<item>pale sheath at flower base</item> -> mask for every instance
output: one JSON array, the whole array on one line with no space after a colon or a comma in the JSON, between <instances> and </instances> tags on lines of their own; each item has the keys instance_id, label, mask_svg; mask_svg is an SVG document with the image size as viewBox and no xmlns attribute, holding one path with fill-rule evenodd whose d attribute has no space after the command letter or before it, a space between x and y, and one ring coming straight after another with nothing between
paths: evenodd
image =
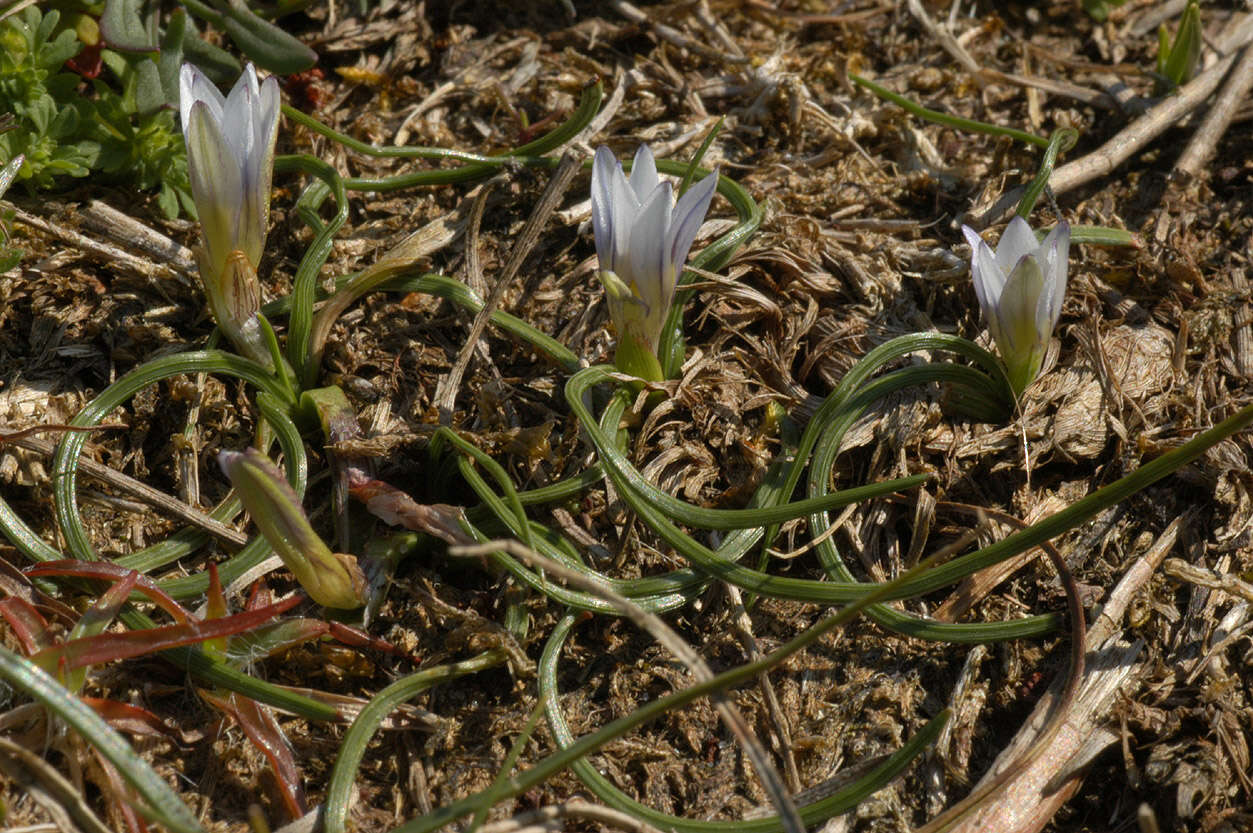
<instances>
[{"instance_id":1,"label":"pale sheath at flower base","mask_svg":"<svg viewBox=\"0 0 1253 833\"><path fill-rule=\"evenodd\" d=\"M592 223L600 268L599 275L606 289L608 308L619 337L615 362L622 371L653 381L663 380L657 353L661 332L674 297L677 280L712 199L719 175L715 171L690 187L675 205L670 181L660 181L652 153L646 145L641 145L635 155L629 180L613 153L606 147L600 146L594 155L591 190Z\"/></svg>"},{"instance_id":2,"label":"pale sheath at flower base","mask_svg":"<svg viewBox=\"0 0 1253 833\"><path fill-rule=\"evenodd\" d=\"M268 365L271 361L255 317L261 300L256 275L267 233L274 153L280 104L277 80L272 77L260 84L254 67L250 63L226 97L194 65L183 64L180 75L180 111L188 155L189 179L202 230L202 245L198 253L200 270L211 312L220 327L241 352Z\"/></svg>"},{"instance_id":3,"label":"pale sheath at flower base","mask_svg":"<svg viewBox=\"0 0 1253 833\"><path fill-rule=\"evenodd\" d=\"M1051 335L1059 318L1066 285L1070 236L1070 225L1062 220L1040 243L1026 220L1016 216L1007 227L994 251L973 229L963 225L962 230L972 249L971 269L977 297L1006 368L1015 394L1019 396L1038 374Z\"/></svg>"}]
</instances>

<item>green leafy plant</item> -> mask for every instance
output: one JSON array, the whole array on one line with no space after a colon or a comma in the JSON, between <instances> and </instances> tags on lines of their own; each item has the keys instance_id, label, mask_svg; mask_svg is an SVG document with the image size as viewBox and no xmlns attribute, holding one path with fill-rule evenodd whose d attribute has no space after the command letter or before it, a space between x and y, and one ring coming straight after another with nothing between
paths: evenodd
<instances>
[{"instance_id":1,"label":"green leafy plant","mask_svg":"<svg viewBox=\"0 0 1253 833\"><path fill-rule=\"evenodd\" d=\"M1200 8L1196 0L1192 0L1185 9L1173 42L1165 25L1159 27L1159 46L1156 64L1158 80L1154 90L1159 95L1167 93L1192 78L1200 58L1202 41L1201 34Z\"/></svg>"},{"instance_id":2,"label":"green leafy plant","mask_svg":"<svg viewBox=\"0 0 1253 833\"><path fill-rule=\"evenodd\" d=\"M33 6L0 22L0 111L11 112L16 118L15 128L0 135L0 162L6 163L20 155L25 158L15 178L42 189L52 188L57 176L84 177L98 163L101 145L91 137L92 105L76 93L83 79L63 69L64 64L79 53L83 46L75 30L59 27L60 15L56 10L43 14Z\"/></svg>"},{"instance_id":3,"label":"green leafy plant","mask_svg":"<svg viewBox=\"0 0 1253 833\"><path fill-rule=\"evenodd\" d=\"M642 381L610 366L588 365L558 340L480 300L463 281L425 272L424 260L405 242L359 273L322 281L332 244L348 218L347 192L464 184L489 178L504 165L562 166L550 154L585 130L602 103L599 82L586 87L566 123L502 156L484 156L417 147L372 148L285 107L288 118L364 154L383 157L461 162L380 179L346 176L312 155L271 156L272 131L250 133L221 121L232 103L187 72L187 85L203 89L184 120L203 218L205 250L222 254L200 260L206 294L221 292L215 319L237 352L215 346L151 358L111 383L73 417L50 467L60 551L38 535L0 498L0 531L28 561L46 562L29 573L62 579L107 578L114 586L80 631L57 645L20 602L8 607L11 628L26 628L34 669L15 663L9 675L28 691L45 681L44 667L73 673L106 659L158 650L206 682L205 700L240 723L287 786L290 815L304 812L297 777L280 728L265 720L261 703L313 720L345 719L340 708L245 674L239 657L337 633L330 621L284 619L231 646L242 618L277 606L257 597L246 612L229 617L220 583L244 580L275 549L299 582L322 590L313 599L336 609L370 612L393 560L422 551L421 536L357 534L346 510L331 519L339 549L354 550L359 576L319 538L303 508L310 445L325 459L335 487L385 523L444 540L507 580L499 640L468 658L424 668L395 680L363 706L343 736L327 786L321 822L327 833L349 830L351 796L373 735L391 710L429 687L505 664L530 626L532 602L573 609L549 635L536 688L557 749L512 777L513 753L490 787L412 818L398 831L425 833L467 816L479 821L504 798L520 796L568 767L601 801L661 828L694 833L731 830L802 833L879 789L936 738L950 714L943 709L861 777L832 795L807 802L771 791L777 815L731 823L675 817L640 805L602 775L587 756L670 710L758 678L859 615L907 638L963 643L1039 637L1056 630L1057 616L1045 613L992 622L944 621L888 603L930 593L1064 534L1173 472L1253 422L1253 405L1062 510L1002 540L972 551L940 549L890 582L862 581L833 541L830 510L923 484L927 473L831 491L846 435L871 407L900 391L943 385L962 415L1002 424L1014 413L1017 391L1004 361L966 338L941 332L910 333L880 344L851 366L795 435L780 431L781 449L743 509L714 509L681 500L649 482L628 445ZM564 403L586 437L596 462L577 473L523 491L503 464L451 426L435 429L428 447L429 472L456 471L461 481L447 494L474 494L479 503L464 508L422 503L371 475L353 450L359 427L348 398L327 376L323 355L329 334L346 309L367 294L384 290L438 296L527 344L564 374ZM77 483L87 432L154 383L200 373L235 379L257 414L254 451L219 456L237 490L207 513L217 523L236 521L246 507L261 532L210 571L148 578L205 547L207 534L191 527L103 566L78 507ZM562 714L557 665L578 612L627 616L637 623L692 604L716 580L763 598L842 607L767 655L653 700L578 738ZM544 526L539 507L573 501L606 478L642 525L674 552L677 564L665 574L623 577L592 567L560 528ZM682 267L675 256L676 297L653 347L660 378L674 378L685 359L683 316L699 270L718 272L759 228L764 211L734 179L663 158L645 176L703 177L734 210L737 220ZM250 182L267 201L270 163L276 176L305 175L310 179L292 211L313 233L287 295L261 307L252 282L268 227L264 204L248 204ZM990 257L1034 251L1025 223L1071 133L1060 129L1051 138L936 114L851 74L850 79L920 116L958 128L1010 136L1043 149L1039 173L1023 191L1018 232ZM804 518L820 573L810 576L775 572L771 549L783 523ZM1073 697L1084 668L1084 610L1072 582L1065 581L1073 645L1065 697ZM171 78L163 63L134 64L132 114L140 118ZM272 101L251 70L233 95L255 129L270 123ZM151 585L144 604L165 610L176 624L160 626L125 601ZM1126 245L1130 235L1077 225L1070 238ZM171 603L205 595L208 614L197 620ZM1040 754L1060 722L1053 718L1028 754ZM268 461L278 445L289 490ZM255 340L231 337L230 324L255 328ZM132 630L121 635L102 630L115 618ZM956 356L903 364L901 360L939 353ZM610 197L637 199L639 191L616 188ZM287 318L282 342L269 321ZM996 262L992 278L1016 264Z\"/></svg>"},{"instance_id":4,"label":"green leafy plant","mask_svg":"<svg viewBox=\"0 0 1253 833\"><path fill-rule=\"evenodd\" d=\"M66 178L82 178L96 174L146 190L159 189L157 200L163 215L196 214L189 184L185 149L175 114L179 95L177 70L184 61L196 64L214 81L234 80L242 67L234 56L202 39L193 16L225 31L246 56L273 73L292 73L311 67L318 59L313 51L238 0L205 4L191 1L162 17L159 5L131 0L109 0L103 3L63 2L42 11L33 5L0 21L0 113L12 113L14 128L0 135L0 166L20 156L25 158L14 177L32 191L54 190Z\"/></svg>"}]
</instances>

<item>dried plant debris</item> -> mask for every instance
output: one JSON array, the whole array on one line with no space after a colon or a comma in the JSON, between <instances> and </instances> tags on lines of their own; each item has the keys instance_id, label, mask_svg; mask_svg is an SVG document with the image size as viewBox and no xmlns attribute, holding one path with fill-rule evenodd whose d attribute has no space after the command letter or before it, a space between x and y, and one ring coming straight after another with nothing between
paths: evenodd
<instances>
[{"instance_id":1,"label":"dried plant debris","mask_svg":"<svg viewBox=\"0 0 1253 833\"><path fill-rule=\"evenodd\" d=\"M593 79L606 84L605 108L567 148L581 161L602 143L624 160L646 141L659 159L690 160L719 118L725 119L701 163L736 180L765 211L761 228L723 269L699 274L685 305L686 354L662 398L643 390L623 412L627 458L657 487L702 509L742 509L832 390L866 352L906 332L958 333L992 348L971 284L962 222L1002 225L1015 203L1001 199L1036 175L1038 148L921 120L849 81L863 76L934 111L1034 132L1080 131L1032 220L1134 231L1139 249L1072 244L1069 288L1038 379L1008 422L971 421L951 387L934 383L885 396L847 428L830 489L926 473L924 486L830 512L829 543L859 581L888 581L933 552L996 542L1168 453L1252 400L1253 145L1246 94L1251 54L1249 13L1206 4L1196 73L1169 96L1155 98L1156 27L1184 3L900 4L775 1L451 3L314 2L285 20L321 58L312 72L282 78L283 101L361 142L495 155L533 140L566 120ZM518 490L580 476L595 456L563 393L570 370L496 324L461 358L475 314L407 283L405 291L367 293L327 329L320 378L343 389L361 432L317 447L304 508L326 542L342 522L353 545L369 537L408 553L359 625L255 648L249 673L321 701L338 719L264 712L298 774L275 778L268 755L223 711L191 693L186 672L150 656L92 668L82 693L154 716L124 724L130 742L212 831L246 831L254 804L275 828L295 815L283 792L298 778L304 809L324 804L347 722L399 675L488 653L497 664L415 694L371 739L353 784L349 824L378 832L492 786L505 764L524 772L559 746L545 722L532 726L542 651L565 611L485 558L448 558L443 542L383 525L336 493L338 455L399 515L434 514L409 526L465 543L459 507L479 503L453 458L431 455L441 424L497 462ZM945 707L953 716L930 753L824 830L916 831L1005 770L1013 814L957 818L958 829L1095 831L1132 829L1148 813L1164 831L1253 830L1253 626L1253 485L1248 434L1236 434L1165 480L1052 541L1087 609L1089 666L1059 735L1067 759L1017 759L1068 671L1067 634L974 646L907 639L860 617L729 694L790 790L840 784L901 747ZM85 403L143 361L203 346L212 329L195 277L196 226L166 218L154 200L115 184L82 182L53 200L17 189L0 215L23 258L0 278L0 495L48 545L60 548L48 446L6 439L23 428L67 424ZM575 170L519 251L553 171L511 163L478 184L348 192L346 217L319 277L324 285L392 256L413 274L445 274L597 365L611 362L617 342L593 252L587 173ZM122 479L139 481L202 518L230 496L214 455L255 443L260 415L237 381L190 373L149 386L105 416L113 428L85 437L85 457L120 476L82 474L77 498L90 544L106 559L128 559L181 529ZM734 823L775 811L748 757L705 699L618 737L588 759L619 790L662 813ZM557 702L572 732L583 735L695 681L681 662L626 620L601 615L574 624L556 666ZM0 772L33 751L49 771L0 779L5 826L124 824L118 782L96 763L79 766L29 702L7 699L0 714ZM652 577L690 566L602 476L570 500L528 511L574 544L576 556L616 579ZM744 594L742 609L714 581L664 620L718 672L767 654L831 613L831 607ZM892 609L945 622L998 622L1065 610L1066 583L1037 551ZM545 827L653 829L582 804L589 791L569 769L491 808L485 830ZM0 622L3 645L20 646L19 605L62 640L100 589L81 584L58 595L22 575L23 555L0 541L0 594L15 601ZM308 181L277 171L259 303L289 294L314 234L298 200ZM278 154L308 153L361 182L454 167L455 161L365 155L288 118L278 130ZM788 578L833 580L805 516L740 561ZM153 577L191 581L236 552L246 526L185 532L202 542ZM261 562L225 589L233 612L297 588L277 563ZM734 224L733 204L717 196L693 248L702 249ZM60 771L86 802L62 807L52 781ZM700 544L714 549L733 532L690 529ZM460 361L465 373L452 391L439 386Z\"/></svg>"}]
</instances>

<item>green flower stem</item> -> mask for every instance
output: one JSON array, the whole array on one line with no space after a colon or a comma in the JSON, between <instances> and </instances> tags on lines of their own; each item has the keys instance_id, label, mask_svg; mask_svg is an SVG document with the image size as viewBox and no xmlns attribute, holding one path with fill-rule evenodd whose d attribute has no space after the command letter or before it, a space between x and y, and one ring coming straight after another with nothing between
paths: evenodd
<instances>
[{"instance_id":1,"label":"green flower stem","mask_svg":"<svg viewBox=\"0 0 1253 833\"><path fill-rule=\"evenodd\" d=\"M325 125L308 115L287 105L282 108L284 115L311 130L357 152L376 158L398 158L460 161L469 163L459 168L420 172L381 179L350 178L345 180L347 189L384 192L412 187L469 182L491 175L502 165L522 163L548 166L556 163L552 160L539 158L567 143L583 130L599 110L603 95L603 85L598 81L583 88L577 108L567 120L542 137L500 156L487 156L438 148L406 146L386 148L365 143Z\"/></svg>"},{"instance_id":2,"label":"green flower stem","mask_svg":"<svg viewBox=\"0 0 1253 833\"><path fill-rule=\"evenodd\" d=\"M99 424L101 419L135 395L139 390L175 375L203 372L234 376L268 393L280 401L285 401L289 392L265 369L250 360L222 351L193 351L160 358L139 366L105 389L73 418L70 424L77 427L90 427ZM77 472L77 459L87 439L87 432L66 432L57 448L51 476L53 480L57 522L66 538L66 546L72 557L87 560L100 560L83 527L76 500Z\"/></svg>"},{"instance_id":3,"label":"green flower stem","mask_svg":"<svg viewBox=\"0 0 1253 833\"><path fill-rule=\"evenodd\" d=\"M833 469L843 437L861 415L849 408L833 419L817 443L809 470L808 493L812 498L826 493L829 472ZM885 629L899 633L916 635L930 630L939 623L888 605L878 604L867 607L866 615ZM831 536L815 536L817 540L816 553L819 561L832 580L842 582L857 582L856 577L845 565ZM831 521L825 510L809 518L810 530L829 529Z\"/></svg>"},{"instance_id":4,"label":"green flower stem","mask_svg":"<svg viewBox=\"0 0 1253 833\"><path fill-rule=\"evenodd\" d=\"M586 568L578 558L577 553L559 536L534 522L530 522L537 551L546 556L562 562L596 580L605 582L616 592L629 598L651 612L660 613L688 603L708 584L708 576L690 569L676 570L660 576L625 580L605 577ZM492 490L475 469L475 463L499 471L492 476L509 491L512 487L495 461L471 444L460 447L463 456L459 463L463 477L483 502L479 510L468 515L493 514L502 526L491 535L469 522L466 529L480 541L509 534L521 537L518 513ZM494 553L493 561L521 582L561 603L584 610L609 614L615 612L600 599L560 585L550 585L543 578L505 553ZM729 561L736 560L748 550L755 539L753 530L731 534L718 550L719 557ZM779 499L779 492L773 487L772 474L768 476L753 498L768 503Z\"/></svg>"},{"instance_id":5,"label":"green flower stem","mask_svg":"<svg viewBox=\"0 0 1253 833\"><path fill-rule=\"evenodd\" d=\"M323 830L327 833L342 833L346 830L351 790L369 742L385 718L397 707L432 687L502 665L507 661L507 653L499 648L486 651L471 659L430 668L402 678L389 685L373 697L361 711L348 729L337 753L327 789L323 819Z\"/></svg>"},{"instance_id":6,"label":"green flower stem","mask_svg":"<svg viewBox=\"0 0 1253 833\"><path fill-rule=\"evenodd\" d=\"M664 514L632 492L629 482L619 476L617 471L607 463L607 470L615 485L639 516L642 521L700 570L754 594L769 597L825 603L840 603L864 597L867 592L877 592L878 583L832 582L774 576L727 561L680 530ZM971 623L953 624L926 621L919 625L907 621L909 635L919 638L953 642L979 642L1012 639L1049 632L1055 626L1055 616L1033 616L1002 623ZM896 390L926 382L940 380L951 373L951 380L959 380L972 369L953 365L933 365L897 370L870 384L849 403L849 410L859 413L876 400ZM602 418L601 429L617 422L625 405L624 397L618 395L610 404ZM755 539L762 533L757 530L751 533Z\"/></svg>"},{"instance_id":7,"label":"green flower stem","mask_svg":"<svg viewBox=\"0 0 1253 833\"><path fill-rule=\"evenodd\" d=\"M114 767L145 802L136 808L150 819L177 833L203 833L203 829L185 803L119 733L111 727L76 695L63 687L52 677L28 660L0 646L0 678L39 702L77 732Z\"/></svg>"},{"instance_id":8,"label":"green flower stem","mask_svg":"<svg viewBox=\"0 0 1253 833\"><path fill-rule=\"evenodd\" d=\"M235 376L261 390L257 401L264 417L282 412L293 405L285 399L290 392L262 367L232 353L210 350L185 353L156 359L131 371L102 392L70 422L76 426L92 426L143 388L174 375L203 372ZM314 720L338 720L339 712L334 708L248 676L203 654L199 649L186 647L162 651L162 656L179 667L188 669L208 682ZM54 458L52 475L58 524L71 557L92 561L99 558L82 525L76 501L77 459L87 438L83 432L70 432L61 440ZM37 562L67 557L43 542L4 502L0 500L0 528L27 558ZM303 446L294 428L275 418L274 428L285 453L290 477L301 484L305 478ZM154 627L151 619L136 610L126 609L119 616L131 629ZM248 567L236 563L239 572Z\"/></svg>"},{"instance_id":9,"label":"green flower stem","mask_svg":"<svg viewBox=\"0 0 1253 833\"><path fill-rule=\"evenodd\" d=\"M275 159L275 172L299 171L315 177L326 185L335 196L336 214L329 223L323 224L316 230L315 237L302 259L293 282L287 342L287 356L303 387L315 385L318 369L310 353L313 311L319 273L331 252L335 236L347 220L348 208L344 182L335 169L327 163L308 155L280 156Z\"/></svg>"},{"instance_id":10,"label":"green flower stem","mask_svg":"<svg viewBox=\"0 0 1253 833\"><path fill-rule=\"evenodd\" d=\"M849 80L865 88L878 97L896 104L917 117L939 124L965 131L1000 136L1005 136L1046 149L1050 140L1027 132L1015 129L953 116L926 108L865 78L853 73L849 73Z\"/></svg>"},{"instance_id":11,"label":"green flower stem","mask_svg":"<svg viewBox=\"0 0 1253 833\"><path fill-rule=\"evenodd\" d=\"M723 822L683 818L658 811L635 800L620 790L584 757L571 762L570 768L591 792L608 805L663 830L672 830L678 833L777 833L784 828L777 815L760 818ZM852 808L888 783L936 739L947 721L948 714L941 713L916 732L904 746L866 776L824 798L798 807L806 826L814 826ZM557 668L561 650L575 621L575 616L567 615L558 623L545 646L538 669L540 696L546 710L550 730L559 749L565 749L575 743L575 738L560 708Z\"/></svg>"},{"instance_id":12,"label":"green flower stem","mask_svg":"<svg viewBox=\"0 0 1253 833\"><path fill-rule=\"evenodd\" d=\"M857 390L864 385L886 364L916 352L940 350L955 353L973 362L984 370L989 378L1006 416L1012 413L1017 400L1000 359L967 339L941 333L916 333L895 338L872 349L849 370L811 419L802 435L797 453L798 460L807 460L832 417ZM788 479L783 489L788 496L793 495L801 477L801 469L797 467L789 471ZM777 530L767 530L766 541L773 540Z\"/></svg>"},{"instance_id":13,"label":"green flower stem","mask_svg":"<svg viewBox=\"0 0 1253 833\"><path fill-rule=\"evenodd\" d=\"M534 549L535 545L523 506L507 473L502 466L471 443L464 439L451 429L442 426L431 436L430 453L438 455L442 446L446 443L471 456L478 460L505 491L509 512L514 520L516 532L522 542L530 549Z\"/></svg>"},{"instance_id":14,"label":"green flower stem","mask_svg":"<svg viewBox=\"0 0 1253 833\"><path fill-rule=\"evenodd\" d=\"M270 426L287 462L287 480L297 495L303 496L307 483L308 467L302 439L298 430L289 417L282 403L268 394L260 392L256 402L264 424ZM262 537L254 536L242 549L218 567L219 576L224 585L229 584L267 558L272 550ZM208 588L207 572L158 581L158 585L175 599L182 600L202 596ZM146 573L170 562L169 553L155 552L153 548L116 559L115 563ZM237 499L231 497L211 513L220 520L231 520L239 514L241 507ZM202 543L205 535L196 530L181 530L175 537L184 533L194 533Z\"/></svg>"},{"instance_id":15,"label":"green flower stem","mask_svg":"<svg viewBox=\"0 0 1253 833\"><path fill-rule=\"evenodd\" d=\"M502 525L505 531L522 539L527 535L538 552L607 585L620 594L631 598L650 612L660 612L688 603L704 586L707 579L693 571L677 571L658 577L625 580L606 577L589 569L558 542L562 540L550 531L520 517L508 496L504 500L492 490L474 468L474 462L492 471L498 482L503 471L495 461L471 444L457 445L462 455L459 464L463 476L483 503ZM559 584L554 584L505 553L494 553L491 560L522 583L564 605L599 613L614 614L614 608L599 598ZM467 521L466 530L480 542L494 538ZM507 493L513 490L506 477L503 482Z\"/></svg>"},{"instance_id":16,"label":"green flower stem","mask_svg":"<svg viewBox=\"0 0 1253 833\"><path fill-rule=\"evenodd\" d=\"M498 310L492 312L490 321L545 354L567 372L573 372L580 367L582 360L564 345L513 315ZM426 274L416 278L408 277L398 278L386 288L398 291L413 291L434 295L457 305L473 315L482 310L483 302L462 282L437 274Z\"/></svg>"}]
</instances>

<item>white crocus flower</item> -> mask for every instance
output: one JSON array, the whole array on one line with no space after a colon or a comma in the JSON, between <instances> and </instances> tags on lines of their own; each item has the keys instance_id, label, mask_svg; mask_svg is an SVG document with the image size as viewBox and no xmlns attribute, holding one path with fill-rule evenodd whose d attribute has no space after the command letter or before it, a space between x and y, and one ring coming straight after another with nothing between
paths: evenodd
<instances>
[{"instance_id":1,"label":"white crocus flower","mask_svg":"<svg viewBox=\"0 0 1253 833\"><path fill-rule=\"evenodd\" d=\"M670 181L660 181L653 156L647 145L641 145L635 155L629 181L617 159L607 147L599 147L594 155L591 191L592 222L602 281L605 285L610 314L618 333L617 363L622 370L659 381L662 374L656 355L662 329L672 303L678 277L712 199L718 177L715 171L691 187L675 204Z\"/></svg>"},{"instance_id":2,"label":"white crocus flower","mask_svg":"<svg viewBox=\"0 0 1253 833\"><path fill-rule=\"evenodd\" d=\"M250 63L226 97L194 66L184 63L180 75L180 111L187 148L190 184L202 228L202 246L198 254L201 274L211 311L219 326L246 355L268 364L270 360L255 317L260 299L255 272L260 260L267 232L274 152L280 103L277 79L270 77L262 84Z\"/></svg>"},{"instance_id":3,"label":"white crocus flower","mask_svg":"<svg viewBox=\"0 0 1253 833\"><path fill-rule=\"evenodd\" d=\"M973 229L963 225L962 230L972 249L971 268L976 294L1008 373L1015 394L1020 395L1038 374L1052 332L1059 318L1067 279L1070 226L1063 220L1040 243L1026 220L1016 216L1007 227L994 251Z\"/></svg>"}]
</instances>

